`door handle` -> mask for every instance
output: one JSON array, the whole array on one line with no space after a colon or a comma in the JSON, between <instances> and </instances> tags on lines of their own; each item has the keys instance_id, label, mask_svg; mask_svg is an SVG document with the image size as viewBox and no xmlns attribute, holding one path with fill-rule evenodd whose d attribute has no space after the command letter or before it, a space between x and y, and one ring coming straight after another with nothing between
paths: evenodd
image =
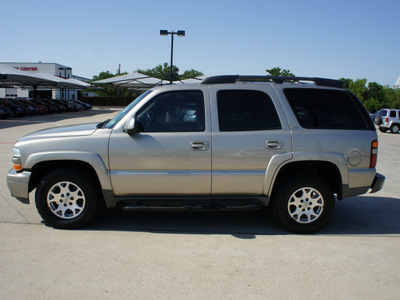
<instances>
[{"instance_id":1,"label":"door handle","mask_svg":"<svg viewBox=\"0 0 400 300\"><path fill-rule=\"evenodd\" d=\"M205 141L192 141L194 142L190 142L190 149L196 151L204 151L209 149L209 143Z\"/></svg>"},{"instance_id":2,"label":"door handle","mask_svg":"<svg viewBox=\"0 0 400 300\"><path fill-rule=\"evenodd\" d=\"M284 142L280 140L270 140L265 142L265 147L270 150L276 150L283 149L284 145Z\"/></svg>"}]
</instances>

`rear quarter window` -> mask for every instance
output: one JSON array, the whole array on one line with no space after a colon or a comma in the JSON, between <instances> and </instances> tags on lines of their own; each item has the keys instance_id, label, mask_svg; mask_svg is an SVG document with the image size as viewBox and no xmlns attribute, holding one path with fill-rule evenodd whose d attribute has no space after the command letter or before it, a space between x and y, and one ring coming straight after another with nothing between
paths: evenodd
<instances>
[{"instance_id":1,"label":"rear quarter window","mask_svg":"<svg viewBox=\"0 0 400 300\"><path fill-rule=\"evenodd\" d=\"M357 130L375 130L374 126L371 121L365 109L356 97L347 91L323 89L291 88L286 88L284 93L299 123L303 128L312 129L334 129Z\"/></svg>"}]
</instances>

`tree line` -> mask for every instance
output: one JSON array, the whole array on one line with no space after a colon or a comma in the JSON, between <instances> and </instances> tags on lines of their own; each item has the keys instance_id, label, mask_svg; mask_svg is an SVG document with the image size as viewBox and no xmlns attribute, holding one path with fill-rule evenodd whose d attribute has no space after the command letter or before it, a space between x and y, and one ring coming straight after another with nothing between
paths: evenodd
<instances>
[{"instance_id":1,"label":"tree line","mask_svg":"<svg viewBox=\"0 0 400 300\"><path fill-rule=\"evenodd\" d=\"M400 108L400 89L396 89L387 85L385 86L375 82L369 82L367 85L367 79L358 79L340 78L340 80L344 82L344 87L357 96L369 112L374 112L382 108ZM111 84L109 85L103 85L95 89L88 90L90 92L94 92L100 97L122 97L133 98L139 95L142 92L133 89L117 88ZM169 81L170 79L170 67L167 62L150 69L137 69L136 72L149 76ZM193 69L184 71L182 74L179 74L179 68L174 65L173 68L173 80L175 81L198 77L203 75L203 72ZM285 76L294 77L295 75L289 70L278 67L274 67L265 71L272 76ZM109 71L105 71L93 76L92 82L93 81L104 79L128 73L114 74Z\"/></svg>"},{"instance_id":2,"label":"tree line","mask_svg":"<svg viewBox=\"0 0 400 300\"><path fill-rule=\"evenodd\" d=\"M369 82L367 85L367 79L357 79L355 80L347 78L338 79L344 82L344 88L348 90L357 96L357 97L363 104L369 112L375 112L382 108L400 108L400 89L396 89L387 85L385 86L375 82ZM290 70L282 69L279 67L273 67L275 68L265 70L268 74L275 76L288 76L292 77L295 76Z\"/></svg>"},{"instance_id":3,"label":"tree line","mask_svg":"<svg viewBox=\"0 0 400 300\"><path fill-rule=\"evenodd\" d=\"M143 92L134 89L118 88L111 84L103 84L93 89L87 89L88 92L95 93L99 97L107 97L112 98L116 97L131 98L135 98ZM168 63L164 63L155 67L151 69L138 69L134 71L148 76L168 81L170 81L171 72L170 67ZM193 69L189 70L185 70L182 74L179 74L180 70L177 66L173 65L173 72L172 77L173 81L184 80L184 79L195 78L203 75L203 73L199 71ZM115 76L129 74L126 72L113 74L112 72L108 71L102 71L98 75L94 75L91 81L95 81L110 78Z\"/></svg>"}]
</instances>

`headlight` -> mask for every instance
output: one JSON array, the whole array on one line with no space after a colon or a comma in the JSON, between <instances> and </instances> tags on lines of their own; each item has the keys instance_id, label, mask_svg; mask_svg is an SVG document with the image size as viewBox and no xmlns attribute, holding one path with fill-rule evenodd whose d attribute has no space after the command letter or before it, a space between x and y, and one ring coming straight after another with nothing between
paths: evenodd
<instances>
[{"instance_id":1,"label":"headlight","mask_svg":"<svg viewBox=\"0 0 400 300\"><path fill-rule=\"evenodd\" d=\"M18 171L22 170L21 158L21 154L19 149L17 148L13 148L13 154L12 158L13 166L16 171Z\"/></svg>"}]
</instances>

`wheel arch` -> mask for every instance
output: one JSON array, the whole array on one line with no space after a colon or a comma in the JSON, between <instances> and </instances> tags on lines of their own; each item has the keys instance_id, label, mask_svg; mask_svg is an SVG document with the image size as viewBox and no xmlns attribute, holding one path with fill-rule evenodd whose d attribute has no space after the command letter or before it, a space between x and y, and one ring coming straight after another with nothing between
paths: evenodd
<instances>
[{"instance_id":1,"label":"wheel arch","mask_svg":"<svg viewBox=\"0 0 400 300\"><path fill-rule=\"evenodd\" d=\"M31 169L32 174L29 181L28 190L30 192L37 187L39 183L44 176L51 171L55 169L61 168L65 168L78 170L81 172L87 173L91 178L93 178L98 186L100 192L102 187L99 177L93 166L87 162L78 160L48 160L46 161L42 161L35 164Z\"/></svg>"},{"instance_id":2,"label":"wheel arch","mask_svg":"<svg viewBox=\"0 0 400 300\"><path fill-rule=\"evenodd\" d=\"M328 161L310 160L304 161L293 161L286 164L282 166L277 172L272 185L269 191L269 196L273 196L274 193L281 183L289 178L297 176L308 175L312 175L321 178L328 183L334 193L338 195L339 199L341 199L342 191L343 179L340 171L338 167L333 163ZM272 202L274 197L271 197Z\"/></svg>"}]
</instances>

